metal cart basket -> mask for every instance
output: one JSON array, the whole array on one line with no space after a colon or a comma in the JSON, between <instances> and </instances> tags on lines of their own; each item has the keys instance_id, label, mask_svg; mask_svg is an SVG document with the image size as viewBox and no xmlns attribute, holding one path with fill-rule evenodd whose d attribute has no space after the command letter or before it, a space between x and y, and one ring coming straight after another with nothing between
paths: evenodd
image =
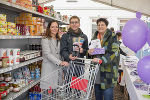
<instances>
[{"instance_id":1,"label":"metal cart basket","mask_svg":"<svg viewBox=\"0 0 150 100\"><path fill-rule=\"evenodd\" d=\"M78 58L76 61L72 61L70 62L70 66L68 67L59 66L59 69L53 72L46 76L50 76L48 77L44 76L46 77L41 78L41 82L49 87L49 89L43 89L41 93L42 95L42 100L89 100L91 97L92 91L95 81L97 72L98 72L100 64L99 63L95 64L93 64L91 63L91 59ZM45 82L45 80L49 80L49 82Z\"/></svg>"}]
</instances>

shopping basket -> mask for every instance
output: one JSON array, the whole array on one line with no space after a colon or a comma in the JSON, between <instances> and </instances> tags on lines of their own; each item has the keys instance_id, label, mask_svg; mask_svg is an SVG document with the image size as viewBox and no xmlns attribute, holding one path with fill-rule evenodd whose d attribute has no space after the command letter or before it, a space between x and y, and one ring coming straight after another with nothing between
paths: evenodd
<instances>
[{"instance_id":1,"label":"shopping basket","mask_svg":"<svg viewBox=\"0 0 150 100\"><path fill-rule=\"evenodd\" d=\"M71 61L69 67L62 67L62 66L57 70L44 77L41 78L41 83L49 87L47 88L49 89L43 89L41 92L42 96L42 100L89 100L91 97L92 91L95 81L97 72L98 72L100 64L99 63L93 64L91 63L91 59L78 58L78 61ZM51 82L44 82L48 80Z\"/></svg>"}]
</instances>

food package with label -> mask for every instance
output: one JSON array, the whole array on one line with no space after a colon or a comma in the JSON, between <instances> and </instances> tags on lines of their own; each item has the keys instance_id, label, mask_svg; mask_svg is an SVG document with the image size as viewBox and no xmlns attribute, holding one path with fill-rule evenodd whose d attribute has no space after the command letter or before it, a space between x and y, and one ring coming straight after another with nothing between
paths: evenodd
<instances>
[{"instance_id":1,"label":"food package with label","mask_svg":"<svg viewBox=\"0 0 150 100\"><path fill-rule=\"evenodd\" d=\"M29 28L29 32L31 36L34 36L35 34L35 25L27 25Z\"/></svg>"},{"instance_id":2,"label":"food package with label","mask_svg":"<svg viewBox=\"0 0 150 100\"><path fill-rule=\"evenodd\" d=\"M0 28L0 35L7 35L7 28Z\"/></svg>"},{"instance_id":3,"label":"food package with label","mask_svg":"<svg viewBox=\"0 0 150 100\"><path fill-rule=\"evenodd\" d=\"M0 51L0 57L7 57L7 49L1 48Z\"/></svg>"},{"instance_id":4,"label":"food package with label","mask_svg":"<svg viewBox=\"0 0 150 100\"><path fill-rule=\"evenodd\" d=\"M0 28L7 28L7 23L4 21L0 21Z\"/></svg>"},{"instance_id":5,"label":"food package with label","mask_svg":"<svg viewBox=\"0 0 150 100\"><path fill-rule=\"evenodd\" d=\"M6 15L4 14L0 14L0 21L2 21L6 22Z\"/></svg>"},{"instance_id":6,"label":"food package with label","mask_svg":"<svg viewBox=\"0 0 150 100\"><path fill-rule=\"evenodd\" d=\"M27 25L21 24L16 24L17 32L18 30L21 35L26 35L26 31L29 30L26 26Z\"/></svg>"},{"instance_id":7,"label":"food package with label","mask_svg":"<svg viewBox=\"0 0 150 100\"><path fill-rule=\"evenodd\" d=\"M19 48L15 48L14 50L13 48L13 56L20 56L20 49Z\"/></svg>"},{"instance_id":8,"label":"food package with label","mask_svg":"<svg viewBox=\"0 0 150 100\"><path fill-rule=\"evenodd\" d=\"M20 63L20 56L14 56L14 65L16 65Z\"/></svg>"},{"instance_id":9,"label":"food package with label","mask_svg":"<svg viewBox=\"0 0 150 100\"><path fill-rule=\"evenodd\" d=\"M8 22L7 23L7 28L10 29L16 29L16 23Z\"/></svg>"},{"instance_id":10,"label":"food package with label","mask_svg":"<svg viewBox=\"0 0 150 100\"><path fill-rule=\"evenodd\" d=\"M2 67L4 68L9 67L9 57L2 57Z\"/></svg>"},{"instance_id":11,"label":"food package with label","mask_svg":"<svg viewBox=\"0 0 150 100\"><path fill-rule=\"evenodd\" d=\"M37 17L37 22L41 22L42 19L39 17Z\"/></svg>"},{"instance_id":12,"label":"food package with label","mask_svg":"<svg viewBox=\"0 0 150 100\"><path fill-rule=\"evenodd\" d=\"M32 18L32 14L30 13L22 13L21 12L20 17L25 18Z\"/></svg>"},{"instance_id":13,"label":"food package with label","mask_svg":"<svg viewBox=\"0 0 150 100\"><path fill-rule=\"evenodd\" d=\"M35 25L35 35L37 36L41 35L40 25Z\"/></svg>"},{"instance_id":14,"label":"food package with label","mask_svg":"<svg viewBox=\"0 0 150 100\"><path fill-rule=\"evenodd\" d=\"M37 17L32 17L32 21L35 26L37 23Z\"/></svg>"},{"instance_id":15,"label":"food package with label","mask_svg":"<svg viewBox=\"0 0 150 100\"><path fill-rule=\"evenodd\" d=\"M7 50L7 55L8 57L13 56L13 48L9 48L5 49Z\"/></svg>"},{"instance_id":16,"label":"food package with label","mask_svg":"<svg viewBox=\"0 0 150 100\"><path fill-rule=\"evenodd\" d=\"M14 64L14 57L13 56L9 56L9 66L13 66Z\"/></svg>"},{"instance_id":17,"label":"food package with label","mask_svg":"<svg viewBox=\"0 0 150 100\"><path fill-rule=\"evenodd\" d=\"M16 35L17 34L16 29L7 29L7 34L10 35Z\"/></svg>"}]
</instances>

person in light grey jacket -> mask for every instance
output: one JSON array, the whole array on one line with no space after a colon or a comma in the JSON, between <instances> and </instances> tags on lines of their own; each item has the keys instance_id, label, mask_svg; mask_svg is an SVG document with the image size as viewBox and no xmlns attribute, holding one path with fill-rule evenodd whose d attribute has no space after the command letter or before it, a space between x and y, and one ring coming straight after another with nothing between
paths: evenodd
<instances>
[{"instance_id":1,"label":"person in light grey jacket","mask_svg":"<svg viewBox=\"0 0 150 100\"><path fill-rule=\"evenodd\" d=\"M69 63L61 60L60 53L60 38L58 34L59 29L59 25L57 21L52 21L48 24L46 32L43 37L41 42L42 46L42 51L43 59L42 66L41 77L41 81L40 85L41 89L56 89L58 85L58 69L62 66L69 66Z\"/></svg>"}]
</instances>

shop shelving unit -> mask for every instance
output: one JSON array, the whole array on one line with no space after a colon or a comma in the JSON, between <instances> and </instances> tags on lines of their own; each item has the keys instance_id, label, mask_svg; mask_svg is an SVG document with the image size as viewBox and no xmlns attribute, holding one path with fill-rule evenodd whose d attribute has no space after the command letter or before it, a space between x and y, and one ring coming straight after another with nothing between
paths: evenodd
<instances>
[{"instance_id":1,"label":"shop shelving unit","mask_svg":"<svg viewBox=\"0 0 150 100\"><path fill-rule=\"evenodd\" d=\"M0 0L0 13L3 13L9 16L8 21L12 21L14 17L18 16L14 14L18 14L22 12L25 12L33 14L33 16L38 17L44 18L46 21L47 22L51 20L56 20L58 21L60 25L68 25L68 22L65 22L60 20L38 12L31 10L28 9L15 4L10 3L2 0ZM23 50L26 48L24 47L23 46L24 43L25 45L31 43L40 43L42 36L14 36L4 35L0 35L0 48L14 48L12 47L17 48L15 47L20 48ZM17 100L17 97L29 90L29 89L35 85L40 82L40 79L35 79L37 80L33 80L31 83L20 90L20 92L14 93L12 92L8 94L6 98L3 99L5 100L15 100L13 99ZM20 68L26 65L39 61L43 59L43 57L37 57L39 58L35 58L21 63L17 65L12 66L7 68L1 68L0 70L0 74L14 70L18 68Z\"/></svg>"},{"instance_id":2,"label":"shop shelving unit","mask_svg":"<svg viewBox=\"0 0 150 100\"><path fill-rule=\"evenodd\" d=\"M24 7L22 7L18 5L14 4L4 1L0 0L0 8L2 8L14 11L19 13L22 12L26 12L31 13L35 16L37 17L41 17L48 21L49 20L56 20L62 25L67 25L68 23L69 22L65 22L55 18L51 17L47 15L45 15L41 13L28 9Z\"/></svg>"},{"instance_id":3,"label":"shop shelving unit","mask_svg":"<svg viewBox=\"0 0 150 100\"><path fill-rule=\"evenodd\" d=\"M35 58L21 63L16 65L5 68L1 68L0 70L0 74L3 73L14 70L15 69L19 68L23 66L25 66L32 63L39 61L43 59L43 57L37 57L39 58Z\"/></svg>"}]
</instances>

